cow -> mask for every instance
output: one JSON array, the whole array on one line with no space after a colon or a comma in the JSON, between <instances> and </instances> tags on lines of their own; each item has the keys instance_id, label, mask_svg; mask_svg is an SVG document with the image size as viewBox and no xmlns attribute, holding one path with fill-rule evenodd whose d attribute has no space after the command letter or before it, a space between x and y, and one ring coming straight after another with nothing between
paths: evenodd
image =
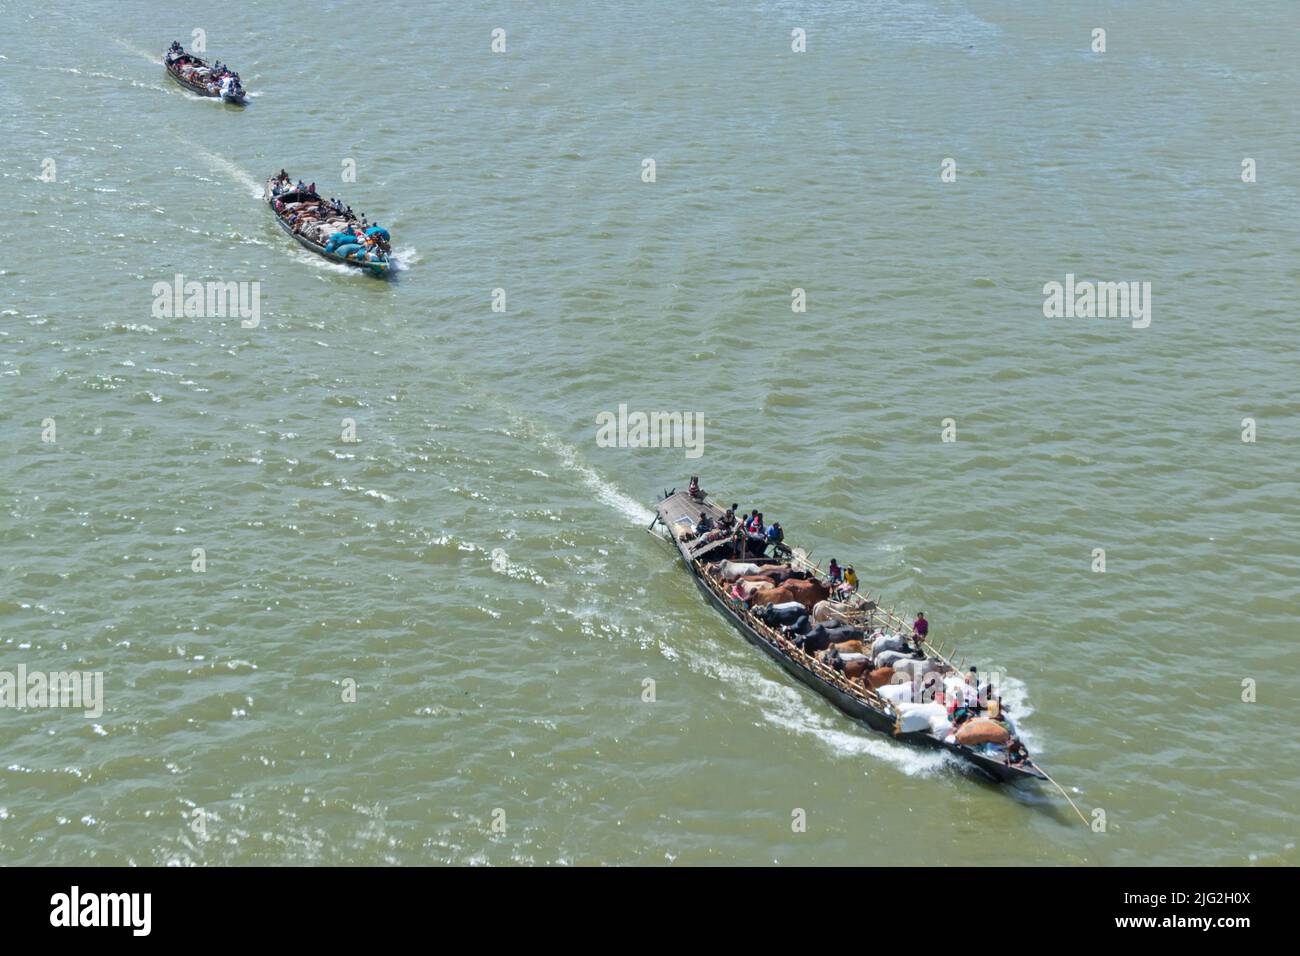
<instances>
[{"instance_id":1,"label":"cow","mask_svg":"<svg viewBox=\"0 0 1300 956\"><path fill-rule=\"evenodd\" d=\"M804 650L809 653L813 653L826 650L837 644L846 643L856 645L855 653L861 652L862 646L861 641L854 640L860 633L851 628L843 627L828 627L822 624L817 624L810 628L800 643Z\"/></svg>"},{"instance_id":2,"label":"cow","mask_svg":"<svg viewBox=\"0 0 1300 956\"><path fill-rule=\"evenodd\" d=\"M752 600L752 604L756 605L788 603L797 602L804 607L806 611L811 611L812 605L817 603L805 594L797 594L785 585L781 585L756 594Z\"/></svg>"},{"instance_id":3,"label":"cow","mask_svg":"<svg viewBox=\"0 0 1300 956\"><path fill-rule=\"evenodd\" d=\"M863 659L847 661L844 664L844 671L845 677L851 680L860 680L871 671L871 662L867 659Z\"/></svg>"},{"instance_id":4,"label":"cow","mask_svg":"<svg viewBox=\"0 0 1300 956\"><path fill-rule=\"evenodd\" d=\"M779 584L789 580L804 580L809 577L808 572L795 570L787 565L771 565L761 568L759 574Z\"/></svg>"},{"instance_id":5,"label":"cow","mask_svg":"<svg viewBox=\"0 0 1300 956\"><path fill-rule=\"evenodd\" d=\"M806 629L807 613L805 608L796 602L790 602L783 604L778 602L764 604L756 606L755 613L762 621L771 627L797 625L801 618L805 623ZM771 593L770 589L761 593Z\"/></svg>"},{"instance_id":6,"label":"cow","mask_svg":"<svg viewBox=\"0 0 1300 956\"><path fill-rule=\"evenodd\" d=\"M918 678L924 675L943 671L944 666L939 662L926 658L905 657L894 661L893 668L901 673L905 673L914 678Z\"/></svg>"},{"instance_id":7,"label":"cow","mask_svg":"<svg viewBox=\"0 0 1300 956\"><path fill-rule=\"evenodd\" d=\"M742 578L733 585L733 597L735 589L739 591L739 595L743 600L748 600L759 592L773 588L775 585L769 581L762 581Z\"/></svg>"},{"instance_id":8,"label":"cow","mask_svg":"<svg viewBox=\"0 0 1300 956\"><path fill-rule=\"evenodd\" d=\"M819 622L835 620L845 623L853 623L855 616L860 618L862 614L850 605L829 600L818 603L813 609L813 618Z\"/></svg>"},{"instance_id":9,"label":"cow","mask_svg":"<svg viewBox=\"0 0 1300 956\"><path fill-rule=\"evenodd\" d=\"M908 649L908 640L900 635L882 634L875 637L872 646L873 654L879 654L892 651L903 652Z\"/></svg>"},{"instance_id":10,"label":"cow","mask_svg":"<svg viewBox=\"0 0 1300 956\"><path fill-rule=\"evenodd\" d=\"M785 580L781 586L796 596L795 599L806 605L810 612L816 604L826 599L829 594L829 586L823 582L816 579L792 579Z\"/></svg>"},{"instance_id":11,"label":"cow","mask_svg":"<svg viewBox=\"0 0 1300 956\"><path fill-rule=\"evenodd\" d=\"M717 574L722 580L729 581L735 580L746 575L757 575L761 570L760 566L752 563L743 563L724 560L713 566Z\"/></svg>"},{"instance_id":12,"label":"cow","mask_svg":"<svg viewBox=\"0 0 1300 956\"><path fill-rule=\"evenodd\" d=\"M908 656L899 651L885 651L887 652L875 654L874 657L877 664L882 667L891 666L897 661L904 659Z\"/></svg>"},{"instance_id":13,"label":"cow","mask_svg":"<svg viewBox=\"0 0 1300 956\"><path fill-rule=\"evenodd\" d=\"M818 660L835 670L843 673L845 677L851 680L859 679L871 670L871 665L869 659L855 655L852 659L845 659L833 648L816 654Z\"/></svg>"},{"instance_id":14,"label":"cow","mask_svg":"<svg viewBox=\"0 0 1300 956\"><path fill-rule=\"evenodd\" d=\"M864 682L866 686L873 690L891 683L895 673L892 668L885 667L872 670L866 676Z\"/></svg>"}]
</instances>

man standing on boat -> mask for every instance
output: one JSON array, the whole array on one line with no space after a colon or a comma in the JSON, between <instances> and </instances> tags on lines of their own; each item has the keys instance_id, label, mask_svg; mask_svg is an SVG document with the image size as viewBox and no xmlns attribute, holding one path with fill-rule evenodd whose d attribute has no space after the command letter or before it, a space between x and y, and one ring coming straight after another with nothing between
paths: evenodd
<instances>
[{"instance_id":1,"label":"man standing on boat","mask_svg":"<svg viewBox=\"0 0 1300 956\"><path fill-rule=\"evenodd\" d=\"M913 624L913 637L917 644L925 643L928 633L928 622L925 617L924 613L919 611Z\"/></svg>"}]
</instances>

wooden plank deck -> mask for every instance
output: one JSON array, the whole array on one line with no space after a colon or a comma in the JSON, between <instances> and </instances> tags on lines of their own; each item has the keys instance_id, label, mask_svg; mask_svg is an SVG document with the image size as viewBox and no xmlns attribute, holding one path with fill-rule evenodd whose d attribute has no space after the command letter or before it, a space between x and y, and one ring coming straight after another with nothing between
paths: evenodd
<instances>
[{"instance_id":1,"label":"wooden plank deck","mask_svg":"<svg viewBox=\"0 0 1300 956\"><path fill-rule=\"evenodd\" d=\"M725 507L721 507L707 498L703 501L692 498L687 491L678 491L659 502L656 508L661 523L672 532L676 541L678 529L687 526L693 528L699 519L701 512L708 514L716 523L725 513Z\"/></svg>"}]
</instances>

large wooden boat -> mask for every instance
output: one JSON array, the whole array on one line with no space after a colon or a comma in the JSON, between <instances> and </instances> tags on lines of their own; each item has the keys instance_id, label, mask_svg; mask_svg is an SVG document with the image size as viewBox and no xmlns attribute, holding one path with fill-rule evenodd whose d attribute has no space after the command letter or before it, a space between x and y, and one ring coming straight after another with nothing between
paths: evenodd
<instances>
[{"instance_id":1,"label":"large wooden boat","mask_svg":"<svg viewBox=\"0 0 1300 956\"><path fill-rule=\"evenodd\" d=\"M238 85L233 91L223 94L218 84L209 79L211 67L207 61L190 53L182 51L178 53L168 51L164 56L164 66L169 76L183 87L198 95L211 98L219 98L228 103L242 106L246 104L248 94Z\"/></svg>"},{"instance_id":2,"label":"large wooden boat","mask_svg":"<svg viewBox=\"0 0 1300 956\"><path fill-rule=\"evenodd\" d=\"M685 491L666 492L656 505L654 526L661 525L663 536L677 548L697 586L712 606L753 645L780 665L782 669L830 701L843 712L872 729L890 735L905 743L952 753L988 779L998 782L1017 782L1049 779L1029 758L1015 764L1005 755L956 743L951 735L941 738L928 731L900 732L902 716L898 706L861 682L852 680L800 648L786 632L768 625L745 606L731 598L724 583L709 569L712 562L738 558L761 565L781 563L822 578L821 572L799 550L790 550L780 558L766 556L766 542L751 535L739 539L745 553L738 553L734 537L705 541L692 532L702 512L718 523L725 511L707 495L697 497ZM876 627L907 633L906 624L860 593L847 599L861 614L861 620L868 631ZM951 662L926 641L919 648L938 665L955 670Z\"/></svg>"},{"instance_id":3,"label":"large wooden boat","mask_svg":"<svg viewBox=\"0 0 1300 956\"><path fill-rule=\"evenodd\" d=\"M266 181L263 196L281 228L302 246L326 259L360 269L378 277L388 275L392 267L391 255L386 251L374 251L362 260L356 257L366 253L341 254L327 249L326 231L316 226L305 229L290 222L290 218L302 205L319 203L322 199L316 192L281 186L281 191L276 191L281 182L277 176ZM344 214L330 212L327 223L337 224L337 229L349 224L358 229L363 225L354 217L349 218Z\"/></svg>"}]
</instances>

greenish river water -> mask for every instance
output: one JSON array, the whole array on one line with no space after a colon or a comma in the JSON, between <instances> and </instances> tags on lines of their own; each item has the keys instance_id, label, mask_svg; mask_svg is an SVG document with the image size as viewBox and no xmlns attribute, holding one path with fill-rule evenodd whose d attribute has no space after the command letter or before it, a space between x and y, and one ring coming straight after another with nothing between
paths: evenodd
<instances>
[{"instance_id":1,"label":"greenish river water","mask_svg":"<svg viewBox=\"0 0 1300 956\"><path fill-rule=\"evenodd\" d=\"M1007 3L982 0L688 3L388 4L383 18L322 4L19 4L0 2L0 108L6 118L0 196L13 235L0 277L0 670L102 672L104 712L0 708L0 855L9 864L1296 864L1298 611L1300 604L1296 294L1300 268L1295 132L1300 123L1300 13L1292 2ZM855 724L757 654L705 604L667 544L644 532L656 494L698 473L709 490L781 521L791 541L855 566L865 586L905 612L927 611L935 639L1011 676L1003 690L1032 750L1103 832L1084 826L1053 790L1006 791ZM257 198L262 180L282 166L390 227L401 269L385 282L324 262L289 241ZM244 111L186 93L163 74L161 51L198 28L254 95ZM1149 281L1151 320L1044 316L1045 284ZM701 448L602 447L596 417L620 407L703 416ZM258 282L259 319L155 314L155 283Z\"/></svg>"}]
</instances>

